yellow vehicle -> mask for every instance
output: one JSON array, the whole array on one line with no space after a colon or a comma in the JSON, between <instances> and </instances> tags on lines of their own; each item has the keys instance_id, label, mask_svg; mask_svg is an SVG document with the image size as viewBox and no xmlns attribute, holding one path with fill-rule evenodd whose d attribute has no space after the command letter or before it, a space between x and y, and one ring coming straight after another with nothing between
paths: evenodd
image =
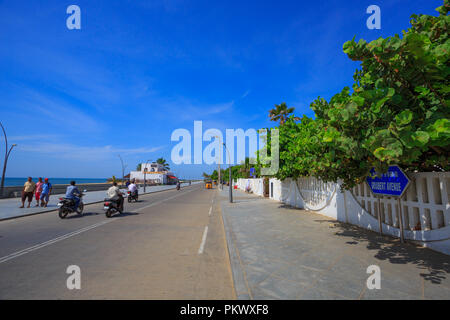
<instances>
[{"instance_id":1,"label":"yellow vehicle","mask_svg":"<svg viewBox=\"0 0 450 320\"><path fill-rule=\"evenodd\" d=\"M212 182L211 180L207 180L206 182L205 180L205 188L208 189L212 189Z\"/></svg>"}]
</instances>

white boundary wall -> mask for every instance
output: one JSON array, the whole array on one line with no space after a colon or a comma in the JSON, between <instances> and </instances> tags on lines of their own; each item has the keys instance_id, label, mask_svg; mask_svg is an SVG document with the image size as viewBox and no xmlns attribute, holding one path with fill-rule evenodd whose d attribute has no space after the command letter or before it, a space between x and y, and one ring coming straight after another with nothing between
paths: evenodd
<instances>
[{"instance_id":1,"label":"white boundary wall","mask_svg":"<svg viewBox=\"0 0 450 320\"><path fill-rule=\"evenodd\" d=\"M262 178L256 179L246 179L240 178L242 179L238 179L236 184L237 184L239 189L244 190L246 189L247 184L249 184L252 193L261 196L263 196L264 189L263 184L263 180Z\"/></svg>"},{"instance_id":2,"label":"white boundary wall","mask_svg":"<svg viewBox=\"0 0 450 320\"><path fill-rule=\"evenodd\" d=\"M371 193L366 183L361 184L350 191L341 192L339 184L333 183L324 183L314 178L301 178L296 180L288 179L282 181L275 179L269 179L270 190L269 192L270 198L294 207L315 211L337 220L356 225L363 228L379 232L378 209L378 201ZM435 250L450 255L450 172L443 173L416 173L408 174L411 179L411 183L401 202L405 238ZM380 200L381 210L382 230L384 234L400 237L399 220L399 210L396 199L389 197L384 197ZM263 179L237 179L237 186L244 191L248 180L254 193L263 196Z\"/></svg>"}]
</instances>

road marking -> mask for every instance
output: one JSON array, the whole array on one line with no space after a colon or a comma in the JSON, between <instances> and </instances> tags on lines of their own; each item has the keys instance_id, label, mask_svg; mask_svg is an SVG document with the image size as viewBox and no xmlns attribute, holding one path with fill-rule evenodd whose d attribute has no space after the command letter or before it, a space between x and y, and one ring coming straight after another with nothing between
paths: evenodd
<instances>
[{"instance_id":1,"label":"road marking","mask_svg":"<svg viewBox=\"0 0 450 320\"><path fill-rule=\"evenodd\" d=\"M0 264L12 259L19 257L26 254L45 247L87 231L114 221L121 220L119 219L108 219L108 220L100 222L72 232L33 246L16 252L0 258ZM193 191L198 189L194 189L189 191L180 193L173 196L153 203L144 207L131 211L133 213L158 204L163 202L185 194Z\"/></svg>"},{"instance_id":2,"label":"road marking","mask_svg":"<svg viewBox=\"0 0 450 320\"><path fill-rule=\"evenodd\" d=\"M212 212L212 207L211 205L209 212L209 216L211 216Z\"/></svg>"},{"instance_id":3,"label":"road marking","mask_svg":"<svg viewBox=\"0 0 450 320\"><path fill-rule=\"evenodd\" d=\"M33 246L19 251L6 256L0 258L0 263L3 263L7 261L18 257L42 248L55 243L74 236L92 229L111 222L115 220L108 220L74 231L69 233L53 239L47 241Z\"/></svg>"},{"instance_id":4,"label":"road marking","mask_svg":"<svg viewBox=\"0 0 450 320\"><path fill-rule=\"evenodd\" d=\"M199 250L198 249L198 254L202 254L203 253L206 240L208 231L208 226L206 226L204 231L201 244Z\"/></svg>"}]
</instances>

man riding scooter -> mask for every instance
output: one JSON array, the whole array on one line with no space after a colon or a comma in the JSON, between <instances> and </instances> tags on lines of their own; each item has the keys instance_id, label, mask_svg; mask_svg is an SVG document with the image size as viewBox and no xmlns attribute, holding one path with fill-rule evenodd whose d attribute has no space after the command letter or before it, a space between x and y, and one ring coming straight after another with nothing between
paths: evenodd
<instances>
[{"instance_id":1,"label":"man riding scooter","mask_svg":"<svg viewBox=\"0 0 450 320\"><path fill-rule=\"evenodd\" d=\"M132 199L137 201L138 197L138 189L135 183L135 182L134 178L131 183L128 187L129 195L129 200L128 200L130 203L131 199Z\"/></svg>"},{"instance_id":2,"label":"man riding scooter","mask_svg":"<svg viewBox=\"0 0 450 320\"><path fill-rule=\"evenodd\" d=\"M122 194L117 186L117 182L114 182L112 187L109 188L107 192L107 195L109 199L117 202L119 210L122 214L123 210L124 199Z\"/></svg>"},{"instance_id":3,"label":"man riding scooter","mask_svg":"<svg viewBox=\"0 0 450 320\"><path fill-rule=\"evenodd\" d=\"M76 183L75 181L71 181L70 184L71 185L67 187L65 197L66 199L70 199L74 200L75 204L74 210L76 211L78 208L80 201L81 192L78 189L75 185Z\"/></svg>"}]
</instances>

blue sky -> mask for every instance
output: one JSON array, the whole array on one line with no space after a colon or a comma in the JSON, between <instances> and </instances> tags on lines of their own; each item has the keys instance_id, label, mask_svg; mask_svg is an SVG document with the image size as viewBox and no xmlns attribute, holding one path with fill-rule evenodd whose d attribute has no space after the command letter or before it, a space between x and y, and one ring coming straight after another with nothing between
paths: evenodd
<instances>
[{"instance_id":1,"label":"blue sky","mask_svg":"<svg viewBox=\"0 0 450 320\"><path fill-rule=\"evenodd\" d=\"M10 142L18 144L9 161L7 177L39 176L60 177L106 177L121 176L120 153L129 169L134 169L139 162L160 157L170 160L171 150L176 143L170 141L171 132L179 127L193 131L193 120L202 120L205 129L260 128L274 125L268 121L268 110L282 101L296 108L296 114L314 116L308 105L318 96L329 98L352 82L352 76L358 64L349 60L342 51L342 43L355 37L371 40L400 33L409 26L409 18L412 13L437 14L434 9L442 4L441 0L411 0L251 1L185 1L177 0L139 1L44 1L0 0L0 120L6 128ZM76 3L81 9L81 30L69 30L66 26L66 7ZM368 30L366 8L373 3L381 7L382 30ZM211 168L202 164L173 166L177 175L192 178ZM1 153L4 149L4 140L0 140Z\"/></svg>"}]
</instances>

